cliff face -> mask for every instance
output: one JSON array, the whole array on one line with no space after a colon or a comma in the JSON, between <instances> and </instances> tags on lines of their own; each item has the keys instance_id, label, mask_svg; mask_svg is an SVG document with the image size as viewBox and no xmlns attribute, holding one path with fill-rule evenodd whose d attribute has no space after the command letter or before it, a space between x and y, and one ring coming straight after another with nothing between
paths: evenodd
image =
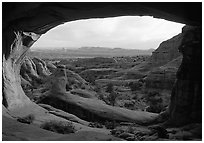
<instances>
[{"instance_id":1,"label":"cliff face","mask_svg":"<svg viewBox=\"0 0 204 143\"><path fill-rule=\"evenodd\" d=\"M170 114L169 123L172 124L179 125L186 124L190 122L202 122L202 67L202 37L201 39L202 32L201 28L197 27L184 27L182 31L183 37L182 43L179 49L183 56L182 62L177 73L177 79L175 84L172 90L171 98L171 102L169 108L169 116Z\"/></svg>"},{"instance_id":2,"label":"cliff face","mask_svg":"<svg viewBox=\"0 0 204 143\"><path fill-rule=\"evenodd\" d=\"M149 73L145 79L145 88L148 89L152 89L150 88L157 89L163 89L172 90L172 88L175 82L176 78L176 73L180 65L182 60L182 56L180 56L164 65L159 67L153 68Z\"/></svg>"},{"instance_id":3,"label":"cliff face","mask_svg":"<svg viewBox=\"0 0 204 143\"><path fill-rule=\"evenodd\" d=\"M176 58L180 56L181 55L178 50L179 45L180 46L182 38L182 36L183 35L179 34L174 37L168 40L161 43L157 49L153 52L149 62L150 64L151 62L152 66L161 66L166 64Z\"/></svg>"},{"instance_id":4,"label":"cliff face","mask_svg":"<svg viewBox=\"0 0 204 143\"><path fill-rule=\"evenodd\" d=\"M168 40L161 43L157 49L153 52L147 64L146 64L144 69L146 69L150 71L145 79L145 83L146 83L145 87L148 89L152 88L157 89L164 89L171 90L176 79L176 73L180 65L182 60L182 56L178 49L181 44L183 37L182 33L179 34Z\"/></svg>"}]
</instances>

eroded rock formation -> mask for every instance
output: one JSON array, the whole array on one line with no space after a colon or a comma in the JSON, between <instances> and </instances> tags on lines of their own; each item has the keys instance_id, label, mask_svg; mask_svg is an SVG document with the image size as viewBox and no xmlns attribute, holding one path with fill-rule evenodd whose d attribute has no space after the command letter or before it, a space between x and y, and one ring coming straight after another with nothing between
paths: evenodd
<instances>
[{"instance_id":1,"label":"eroded rock formation","mask_svg":"<svg viewBox=\"0 0 204 143\"><path fill-rule=\"evenodd\" d=\"M169 109L170 116L169 123L177 125L181 125L193 122L202 122L202 78L201 80L202 74L202 35L202 31L200 27L194 27L188 26L183 28L182 33L184 36L182 43L179 48L179 51L182 53L183 57L181 65L177 73L177 80L172 90L171 101Z\"/></svg>"},{"instance_id":2,"label":"eroded rock formation","mask_svg":"<svg viewBox=\"0 0 204 143\"><path fill-rule=\"evenodd\" d=\"M149 62L153 67L165 65L166 64L174 59L175 59L181 55L178 50L179 45L180 46L182 38L182 36L183 35L179 34L170 39L161 43L157 49L153 52Z\"/></svg>"},{"instance_id":3,"label":"eroded rock formation","mask_svg":"<svg viewBox=\"0 0 204 143\"><path fill-rule=\"evenodd\" d=\"M50 75L51 74L47 67L46 63L42 60L38 58L34 57L36 58L33 58L32 60L36 66L36 70L39 76L46 77Z\"/></svg>"},{"instance_id":4,"label":"eroded rock formation","mask_svg":"<svg viewBox=\"0 0 204 143\"><path fill-rule=\"evenodd\" d=\"M47 119L53 118L58 120L62 120L61 118L48 114L47 111L29 100L22 89L20 75L20 68L27 51L40 36L52 28L64 22L80 19L118 16L127 15L149 15L187 24L201 26L202 24L202 7L201 3L192 3L188 4L180 3L170 3L166 4L162 3L131 3L121 4L97 3L91 4L77 3L3 3L2 22L2 70L3 74L2 81L2 103L7 112L2 112L4 117L8 111L11 116L25 116L31 113L36 115L36 122L41 122ZM175 124L188 123L190 119L195 121L200 120L201 110L201 75L201 40L196 36L189 34L186 42L181 49L182 53L184 57L181 66L177 75L178 79L172 93L172 98L170 106L170 119ZM37 132L44 133L46 132L30 126L25 126L22 131L22 125L13 120L9 120L5 117L3 121L3 139L8 140L23 140L22 136L26 136L28 140L41 139L39 134L34 134ZM73 139L71 134L69 137L56 136L53 138L45 138L42 140L64 140L78 140L76 139L82 136L78 136ZM93 135L91 132L91 136L86 133L87 137L82 139L90 140ZM46 137L54 135L46 133ZM22 134L18 134L20 130ZM6 136L8 132L10 136ZM15 130L12 129L16 126Z\"/></svg>"},{"instance_id":5,"label":"eroded rock formation","mask_svg":"<svg viewBox=\"0 0 204 143\"><path fill-rule=\"evenodd\" d=\"M174 59L166 64L160 67L154 68L150 71L145 79L145 88L148 89L152 88L153 89L163 89L172 90L172 88L175 82L176 78L176 73L180 65L182 60L182 56L180 56L175 59Z\"/></svg>"},{"instance_id":6,"label":"eroded rock formation","mask_svg":"<svg viewBox=\"0 0 204 143\"><path fill-rule=\"evenodd\" d=\"M49 91L45 93L44 98L43 98L37 102L39 103L48 104L54 107L65 111L66 112L71 113L81 118L82 119L89 121L103 121L108 120L125 121L129 121L136 122L139 124L144 124L149 122L153 120L157 117L157 114L139 111L133 111L126 109L118 107L114 107L106 104L100 100L96 98L89 98L76 94L75 95L70 93L66 91L67 77L66 73L66 68L64 67L59 67L53 75L49 83L49 88L48 86Z\"/></svg>"}]
</instances>

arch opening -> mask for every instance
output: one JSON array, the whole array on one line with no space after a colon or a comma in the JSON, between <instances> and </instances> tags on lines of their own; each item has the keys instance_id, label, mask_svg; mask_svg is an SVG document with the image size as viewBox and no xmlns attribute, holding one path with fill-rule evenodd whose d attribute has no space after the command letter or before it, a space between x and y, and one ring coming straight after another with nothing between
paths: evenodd
<instances>
[{"instance_id":1,"label":"arch opening","mask_svg":"<svg viewBox=\"0 0 204 143\"><path fill-rule=\"evenodd\" d=\"M46 111L29 100L25 95L20 86L20 80L19 76L21 63L22 63L25 51L38 39L40 35L59 24L65 21L70 21L74 19L79 19L87 17L106 17L112 15L124 15L124 13L130 14L130 13L146 15L151 14L158 17L170 19L174 19L176 21L181 21L187 24L199 26L197 27L187 27L182 30L183 34L189 37L182 41L183 45L178 49L183 53L184 57L182 64L177 75L177 81L172 92L170 111L171 124L178 125L189 123L189 120L185 120L187 115L190 113L192 118L201 119L202 111L200 104L201 90L201 83L199 76L201 76L201 52L201 41L200 36L201 30L201 24L199 16L194 18L189 12L196 14L189 10L186 15L179 10L179 7L175 12L168 11L168 7L173 8L170 6L164 7L166 10L153 5L137 4L126 6L128 5L121 6L121 4L114 6L103 5L94 7L90 6L79 10L77 5L73 4L71 10L69 5L59 3L58 5L37 3L31 7L31 5L22 5L22 7L14 4L4 6L4 10L3 15L4 19L3 26L3 80L4 84L3 90L4 94L4 98L7 102L7 107L14 116L23 116L32 112L36 115L45 115ZM8 18L5 17L6 8L7 9L12 7L17 8L8 13ZM23 7L27 7L24 12L29 11L28 15L22 14L22 11L15 12ZM186 103L181 105L187 109L185 113L180 107L180 99ZM77 10L81 11L76 15L71 15L69 14ZM189 91L183 90L179 90L181 86L184 89L188 89L193 86L193 89ZM43 14L39 17L35 17L36 13L33 9L37 10L38 15ZM57 14L49 13L52 8ZM189 51L184 49L184 47L188 47ZM187 67L194 67L193 69L185 68ZM107 10L105 13L100 10ZM135 10L135 6L140 9ZM192 56L190 51L194 51ZM190 108L185 106L190 104ZM191 47L187 44L191 43ZM176 12L178 15L174 16ZM181 96L185 94L188 96ZM191 102L192 97L194 100ZM61 86L64 86L63 82ZM64 13L68 12L68 14ZM15 23L15 25L11 23ZM194 73L192 77L192 73Z\"/></svg>"},{"instance_id":2,"label":"arch opening","mask_svg":"<svg viewBox=\"0 0 204 143\"><path fill-rule=\"evenodd\" d=\"M31 51L30 55L34 60L30 59L31 64L34 61L34 65L32 72L37 71L34 75L37 79L33 81L27 77L29 73L25 73L26 64L23 65L22 76L25 85L33 85L34 90L29 88L23 88L32 100L34 98L32 94L36 95L35 91L39 92L37 89L43 82L44 77L54 72L49 72L46 66L43 72L39 72L36 68L35 63L39 66L35 59L39 58L44 61L36 60L44 63L41 65L46 65L46 63L57 65L65 65L70 70L78 74L96 89L104 91L96 94L100 94L108 98L107 92L105 92L109 82L119 82L122 84L114 85L116 89L120 89L121 91L116 91L120 96L118 106L133 110L145 110L151 104L151 108L146 110L149 111L159 113L167 107L169 103L171 91L174 82L176 78L176 72L181 62L181 56L177 51L180 39L174 41L175 38L169 42L171 44L162 44L166 46L159 46L162 42L170 39L180 33L184 25L171 22L146 16L145 17L123 16L124 17L119 17L100 19L92 19L76 21L64 24L45 34L40 42L33 45L33 51ZM67 91L73 90L72 93L78 94L74 91L80 89L84 90L85 86L79 86L80 81L77 83L68 77L68 82L66 85ZM162 100L162 102L154 106L148 101L144 101L148 95L146 95L154 91L160 94L155 94L155 98L159 98L158 101ZM171 67L166 66L165 69L160 69L159 67L163 66L178 57L175 64ZM130 99L127 100L128 103L123 103L123 97L125 94L130 95ZM151 56L152 52L151 48L154 49L159 48L158 52L159 54ZM142 64L145 65L143 69L138 69ZM157 67L156 73L150 71ZM138 102L138 105L132 104L129 102ZM177 44L172 47L172 41ZM107 98L104 102L110 104ZM136 99L137 93L141 96ZM161 57L165 51L166 55ZM38 100L39 96L34 99ZM39 78L35 76L39 74ZM146 81L142 83L138 81ZM124 92L122 92L122 88L124 88ZM43 88L43 92L47 91ZM26 60L27 65L29 60ZM159 72L162 75L158 76ZM26 82L26 79L31 82ZM156 42L158 38L160 41ZM87 58L91 58L88 61ZM98 62L92 62L98 60Z\"/></svg>"}]
</instances>

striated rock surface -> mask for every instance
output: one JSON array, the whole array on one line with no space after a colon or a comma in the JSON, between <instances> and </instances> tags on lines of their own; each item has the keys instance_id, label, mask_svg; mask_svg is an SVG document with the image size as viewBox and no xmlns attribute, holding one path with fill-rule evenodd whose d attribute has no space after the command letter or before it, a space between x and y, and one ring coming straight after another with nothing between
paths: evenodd
<instances>
[{"instance_id":1,"label":"striated rock surface","mask_svg":"<svg viewBox=\"0 0 204 143\"><path fill-rule=\"evenodd\" d=\"M182 38L182 34L179 34L170 39L161 43L157 49L153 52L149 62L152 65L150 66L156 67L164 65L176 58L180 56L181 55L178 50L179 45L180 46Z\"/></svg>"},{"instance_id":2,"label":"striated rock surface","mask_svg":"<svg viewBox=\"0 0 204 143\"><path fill-rule=\"evenodd\" d=\"M47 68L46 63L42 60L38 58L34 57L36 58L34 58L31 60L35 63L36 67L36 70L39 76L45 77L50 75L51 74L49 70Z\"/></svg>"},{"instance_id":3,"label":"striated rock surface","mask_svg":"<svg viewBox=\"0 0 204 143\"><path fill-rule=\"evenodd\" d=\"M179 56L179 57L169 62L165 65L157 68L155 68L151 71L150 71L145 79L145 88L148 89L150 88L155 89L164 89L171 90L175 82L176 78L176 73L180 64L181 64L182 58L182 56Z\"/></svg>"},{"instance_id":4,"label":"striated rock surface","mask_svg":"<svg viewBox=\"0 0 204 143\"><path fill-rule=\"evenodd\" d=\"M46 62L47 69L52 73L56 70L57 67L53 64L50 62Z\"/></svg>"},{"instance_id":5,"label":"striated rock surface","mask_svg":"<svg viewBox=\"0 0 204 143\"><path fill-rule=\"evenodd\" d=\"M30 58L26 57L26 58L21 66L20 73L23 78L31 83L32 81L33 83L35 79L39 79L40 78L36 70L36 66Z\"/></svg>"},{"instance_id":6,"label":"striated rock surface","mask_svg":"<svg viewBox=\"0 0 204 143\"><path fill-rule=\"evenodd\" d=\"M30 86L32 86L30 82L26 80L21 76L21 84L22 88L32 87Z\"/></svg>"},{"instance_id":7,"label":"striated rock surface","mask_svg":"<svg viewBox=\"0 0 204 143\"><path fill-rule=\"evenodd\" d=\"M36 58L30 59L32 58L26 57L24 62L22 63L20 71L20 75L22 76L22 82L24 82L25 84L26 81L30 83L33 86L37 86L43 82L44 78L50 75L51 74L49 70L47 68L46 64L43 60Z\"/></svg>"}]
</instances>

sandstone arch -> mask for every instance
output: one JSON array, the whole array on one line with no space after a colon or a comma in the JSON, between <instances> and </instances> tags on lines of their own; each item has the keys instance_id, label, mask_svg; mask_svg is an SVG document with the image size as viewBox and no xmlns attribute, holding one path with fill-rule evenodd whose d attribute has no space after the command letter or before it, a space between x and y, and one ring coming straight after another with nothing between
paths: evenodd
<instances>
[{"instance_id":1,"label":"sandstone arch","mask_svg":"<svg viewBox=\"0 0 204 143\"><path fill-rule=\"evenodd\" d=\"M52 28L65 22L81 19L109 17L127 15L148 15L173 21L184 23L189 25L201 27L201 3L115 3L76 3L3 3L3 32L2 36L3 46L2 44L3 76L2 82L3 90L3 105L11 112L19 116L28 114L31 112L36 112L40 114L46 111L30 101L23 91L20 84L20 66L26 54L26 52L38 38ZM177 115L173 114L177 105L172 103L171 114L173 118ZM197 84L195 92L200 91L200 80ZM188 80L189 85L196 84L190 82L191 78L183 80ZM201 56L196 56L199 62ZM198 52L194 52L194 54L202 54ZM200 93L196 94L200 99ZM172 98L176 97L175 92ZM199 107L192 107L198 110ZM197 97L195 100L195 105L197 102ZM199 49L202 46L197 45ZM22 108L27 110L21 111ZM200 72L197 73L201 77ZM196 60L192 62L197 62ZM200 115L200 110L198 114Z\"/></svg>"}]
</instances>

